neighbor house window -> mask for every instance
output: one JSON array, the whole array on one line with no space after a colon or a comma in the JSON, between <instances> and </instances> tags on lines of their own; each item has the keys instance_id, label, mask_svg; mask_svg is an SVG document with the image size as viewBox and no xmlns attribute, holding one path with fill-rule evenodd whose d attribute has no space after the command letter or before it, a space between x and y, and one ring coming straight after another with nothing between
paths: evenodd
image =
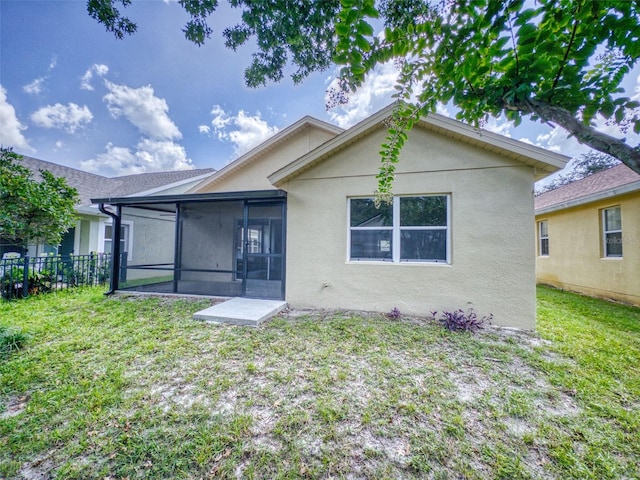
<instances>
[{"instance_id":1,"label":"neighbor house window","mask_svg":"<svg viewBox=\"0 0 640 480\"><path fill-rule=\"evenodd\" d=\"M393 198L392 204L382 204L376 207L374 198L349 198L349 260L354 261L419 262L429 262L448 263L450 247L449 234L449 195L426 195L424 196L398 196Z\"/></svg>"},{"instance_id":2,"label":"neighbor house window","mask_svg":"<svg viewBox=\"0 0 640 480\"><path fill-rule=\"evenodd\" d=\"M126 252L130 253L129 248L129 239L130 225L126 224L121 224L120 239L120 254ZM104 247L103 252L107 253L111 253L111 250L114 236L113 235L113 224L104 224Z\"/></svg>"},{"instance_id":3,"label":"neighbor house window","mask_svg":"<svg viewBox=\"0 0 640 480\"><path fill-rule=\"evenodd\" d=\"M605 257L622 257L622 234L621 211L620 206L609 208L602 210L602 224L603 230L602 234L603 246L603 252Z\"/></svg>"},{"instance_id":4,"label":"neighbor house window","mask_svg":"<svg viewBox=\"0 0 640 480\"><path fill-rule=\"evenodd\" d=\"M538 222L539 242L539 256L549 256L549 245L548 224L548 220Z\"/></svg>"}]
</instances>

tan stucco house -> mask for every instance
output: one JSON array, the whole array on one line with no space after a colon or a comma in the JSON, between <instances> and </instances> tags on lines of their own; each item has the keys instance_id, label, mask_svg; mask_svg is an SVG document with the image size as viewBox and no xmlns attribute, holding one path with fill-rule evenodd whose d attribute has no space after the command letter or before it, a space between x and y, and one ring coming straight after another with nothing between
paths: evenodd
<instances>
[{"instance_id":1,"label":"tan stucco house","mask_svg":"<svg viewBox=\"0 0 640 480\"><path fill-rule=\"evenodd\" d=\"M535 200L536 234L536 278L538 282L589 295L617 300L640 305L640 175L624 165L619 165L538 196Z\"/></svg>"},{"instance_id":2,"label":"tan stucco house","mask_svg":"<svg viewBox=\"0 0 640 480\"><path fill-rule=\"evenodd\" d=\"M134 290L283 299L295 308L356 309L387 312L395 307L405 314L427 315L432 311L473 307L481 314L493 313L495 324L533 329L535 322L535 279L533 182L563 167L569 158L434 114L422 119L411 132L398 166L392 205L376 208L372 197L377 185L380 145L384 142L387 122L393 110L391 105L346 131L307 116L213 174L183 195L171 196L94 199L120 223L144 211L175 222L174 234L155 235L155 253L128 267L127 283L112 285L112 289L130 288ZM155 280L134 281L136 274L153 268Z\"/></svg>"}]
</instances>

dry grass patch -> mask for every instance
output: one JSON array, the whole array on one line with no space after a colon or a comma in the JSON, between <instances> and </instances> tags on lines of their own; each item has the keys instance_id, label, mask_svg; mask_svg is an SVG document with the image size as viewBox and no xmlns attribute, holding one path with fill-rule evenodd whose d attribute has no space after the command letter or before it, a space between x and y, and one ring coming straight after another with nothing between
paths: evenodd
<instances>
[{"instance_id":1,"label":"dry grass patch","mask_svg":"<svg viewBox=\"0 0 640 480\"><path fill-rule=\"evenodd\" d=\"M640 335L636 324L615 320L622 312L640 320L639 311L595 301L586 308L601 321L606 310L608 344L593 343L591 351L582 349L571 338L582 340L582 328L594 329L594 321L582 313L585 299L542 289L540 335L494 329L476 335L454 334L420 318L392 322L383 316L343 312L290 312L257 329L209 325L191 320L191 315L206 305L201 301L158 298L103 298L99 289L0 305L0 322L26 330L32 338L28 346L0 363L0 476L15 478L438 478L638 478L637 410L631 408L640 393L633 377L617 371L621 363L633 370L640 366L640 354L635 347L624 349L624 361L606 356L612 342L638 342ZM7 415L16 398L28 398L22 412ZM566 329L556 326L565 317ZM591 374L589 384L579 378Z\"/></svg>"}]
</instances>

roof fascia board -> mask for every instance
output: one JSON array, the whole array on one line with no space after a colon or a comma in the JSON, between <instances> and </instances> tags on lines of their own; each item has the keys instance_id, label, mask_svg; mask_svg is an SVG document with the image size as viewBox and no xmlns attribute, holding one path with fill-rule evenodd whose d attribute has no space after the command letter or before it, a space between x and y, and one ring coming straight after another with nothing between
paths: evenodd
<instances>
[{"instance_id":1,"label":"roof fascia board","mask_svg":"<svg viewBox=\"0 0 640 480\"><path fill-rule=\"evenodd\" d=\"M394 104L388 106L332 139L326 142L318 147L270 175L267 179L275 186L286 180L297 173L301 169L329 153L339 146L346 143L358 137L364 133L377 126L381 121L389 116L393 110Z\"/></svg>"},{"instance_id":2,"label":"roof fascia board","mask_svg":"<svg viewBox=\"0 0 640 480\"><path fill-rule=\"evenodd\" d=\"M535 210L535 215L541 215L578 206L614 197L623 195L637 191L640 191L640 180L632 183L595 193L587 196L546 207Z\"/></svg>"},{"instance_id":3,"label":"roof fascia board","mask_svg":"<svg viewBox=\"0 0 640 480\"><path fill-rule=\"evenodd\" d=\"M277 133L249 151L236 159L221 169L214 173L207 179L188 190L188 192L198 191L208 185L212 184L230 174L247 163L255 157L259 156L287 138L301 131L306 127L315 127L329 132L336 135L340 135L345 130L341 128L310 116L306 116Z\"/></svg>"},{"instance_id":4,"label":"roof fascia board","mask_svg":"<svg viewBox=\"0 0 640 480\"><path fill-rule=\"evenodd\" d=\"M550 172L554 172L565 167L570 157L484 130L480 130L456 120L451 119L436 113L430 113L426 117L422 117L419 123L425 128L440 128L465 139L482 142L488 145L531 159L536 162L536 167ZM336 148L356 138L382 123L393 111L394 103L383 109L312 151L270 175L268 179L274 186L278 186L326 155Z\"/></svg>"},{"instance_id":5,"label":"roof fascia board","mask_svg":"<svg viewBox=\"0 0 640 480\"><path fill-rule=\"evenodd\" d=\"M152 195L162 191L181 186L189 183L201 181L217 173L215 171L191 177L171 183L159 186L148 190L135 193L127 196L131 197L135 197L148 195Z\"/></svg>"},{"instance_id":6,"label":"roof fascia board","mask_svg":"<svg viewBox=\"0 0 640 480\"><path fill-rule=\"evenodd\" d=\"M535 160L554 167L551 171L564 168L571 158L567 156L533 145L485 130L478 129L462 122L452 119L436 113L431 113L425 117L421 118L420 122L442 128L467 138L483 142L490 145L510 151L519 155L531 158Z\"/></svg>"},{"instance_id":7,"label":"roof fascia board","mask_svg":"<svg viewBox=\"0 0 640 480\"><path fill-rule=\"evenodd\" d=\"M265 200L281 198L286 198L286 192L279 190L257 190L255 191L222 192L195 194L162 195L154 196L124 197L92 198L92 204L127 205L172 203L193 202L216 201L249 200Z\"/></svg>"}]
</instances>

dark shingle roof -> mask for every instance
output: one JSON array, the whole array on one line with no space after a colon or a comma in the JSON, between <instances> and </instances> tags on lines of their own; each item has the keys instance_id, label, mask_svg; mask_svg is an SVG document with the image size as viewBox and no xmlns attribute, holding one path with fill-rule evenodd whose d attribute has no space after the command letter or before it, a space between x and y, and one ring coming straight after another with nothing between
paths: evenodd
<instances>
[{"instance_id":1,"label":"dark shingle roof","mask_svg":"<svg viewBox=\"0 0 640 480\"><path fill-rule=\"evenodd\" d=\"M204 174L216 172L214 168L163 172L155 172L115 177L108 177L86 172L73 168L26 156L23 156L21 164L35 173L35 178L39 177L39 169L47 170L57 177L64 177L69 185L77 189L80 197L80 205L91 205L90 198L95 198L115 196L125 196L149 190Z\"/></svg>"},{"instance_id":2,"label":"dark shingle roof","mask_svg":"<svg viewBox=\"0 0 640 480\"><path fill-rule=\"evenodd\" d=\"M640 175L623 164L616 166L550 191L535 197L535 209L536 211L562 205L571 202L636 182L640 181Z\"/></svg>"}]
</instances>

